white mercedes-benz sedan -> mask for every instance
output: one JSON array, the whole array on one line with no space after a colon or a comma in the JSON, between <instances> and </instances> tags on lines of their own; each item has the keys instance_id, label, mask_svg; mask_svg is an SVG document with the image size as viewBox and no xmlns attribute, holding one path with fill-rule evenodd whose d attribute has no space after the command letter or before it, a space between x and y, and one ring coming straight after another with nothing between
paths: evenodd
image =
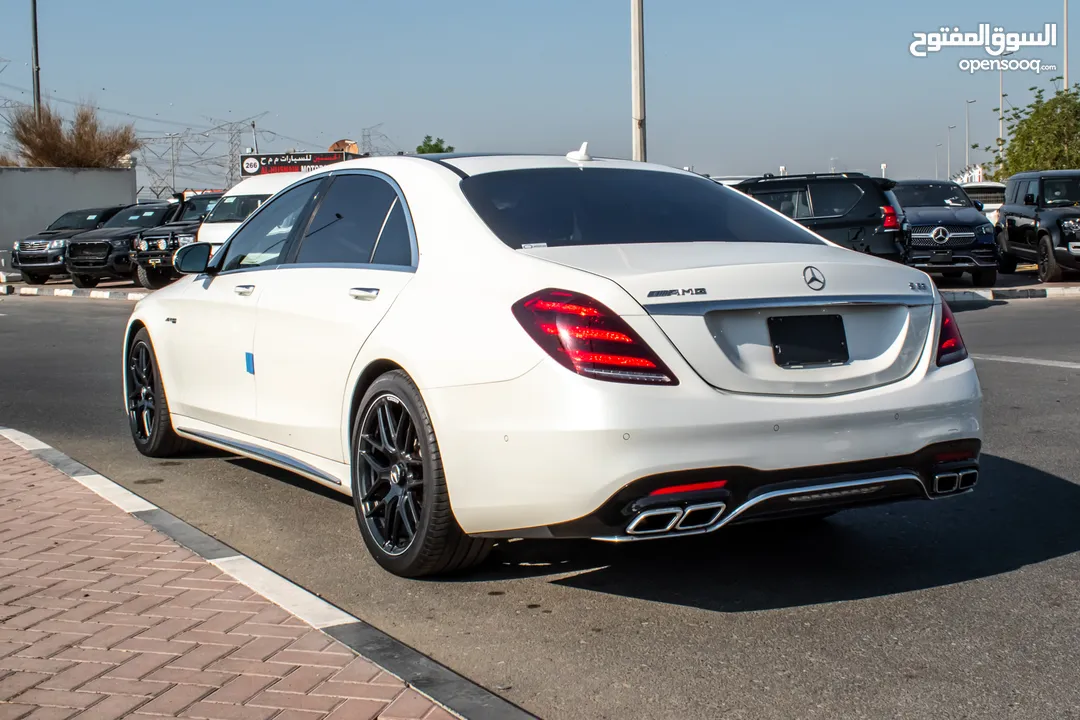
<instances>
[{"instance_id":1,"label":"white mercedes-benz sedan","mask_svg":"<svg viewBox=\"0 0 1080 720\"><path fill-rule=\"evenodd\" d=\"M276 465L352 496L363 541L384 569L410 577L460 570L479 563L498 538L591 538L619 542L708 534L735 522L827 515L841 509L911 499L937 499L971 492L977 482L981 434L981 385L952 314L926 273L836 246L754 199L696 174L658 165L590 157L585 146L565 156L453 155L375 157L345 162L306 175L262 204L211 258L209 244L179 248L173 262L184 278L138 302L127 328L123 351L125 401L135 445L151 458L178 454L193 441Z\"/></svg>"}]
</instances>

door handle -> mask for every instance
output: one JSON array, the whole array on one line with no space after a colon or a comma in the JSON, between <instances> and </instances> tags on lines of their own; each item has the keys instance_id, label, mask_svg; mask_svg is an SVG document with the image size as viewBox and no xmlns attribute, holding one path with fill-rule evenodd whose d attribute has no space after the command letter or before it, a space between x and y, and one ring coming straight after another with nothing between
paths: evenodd
<instances>
[{"instance_id":1,"label":"door handle","mask_svg":"<svg viewBox=\"0 0 1080 720\"><path fill-rule=\"evenodd\" d=\"M234 292L239 295L244 296L250 296L255 289L255 285L239 285L234 287Z\"/></svg>"},{"instance_id":2,"label":"door handle","mask_svg":"<svg viewBox=\"0 0 1080 720\"><path fill-rule=\"evenodd\" d=\"M379 288L352 288L348 291L350 296L355 299L369 301L377 298L379 292Z\"/></svg>"}]
</instances>

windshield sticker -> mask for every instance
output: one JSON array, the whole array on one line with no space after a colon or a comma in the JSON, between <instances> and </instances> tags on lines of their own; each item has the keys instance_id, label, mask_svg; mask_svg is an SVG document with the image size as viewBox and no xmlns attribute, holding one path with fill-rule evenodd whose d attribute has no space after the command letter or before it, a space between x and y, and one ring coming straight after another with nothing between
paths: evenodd
<instances>
[{"instance_id":1,"label":"windshield sticker","mask_svg":"<svg viewBox=\"0 0 1080 720\"><path fill-rule=\"evenodd\" d=\"M154 213L154 211L147 211L142 214L143 217L148 217L153 215Z\"/></svg>"},{"instance_id":2,"label":"windshield sticker","mask_svg":"<svg viewBox=\"0 0 1080 720\"><path fill-rule=\"evenodd\" d=\"M231 204L235 202L236 198L235 196L232 197L224 198L223 201L224 204Z\"/></svg>"},{"instance_id":3,"label":"windshield sticker","mask_svg":"<svg viewBox=\"0 0 1080 720\"><path fill-rule=\"evenodd\" d=\"M140 216L136 214L136 215L129 216L127 219L130 220L135 220L139 219Z\"/></svg>"},{"instance_id":4,"label":"windshield sticker","mask_svg":"<svg viewBox=\"0 0 1080 720\"><path fill-rule=\"evenodd\" d=\"M98 216L95 214L91 214L86 217L86 221L87 219L88 221L96 219Z\"/></svg>"}]
</instances>

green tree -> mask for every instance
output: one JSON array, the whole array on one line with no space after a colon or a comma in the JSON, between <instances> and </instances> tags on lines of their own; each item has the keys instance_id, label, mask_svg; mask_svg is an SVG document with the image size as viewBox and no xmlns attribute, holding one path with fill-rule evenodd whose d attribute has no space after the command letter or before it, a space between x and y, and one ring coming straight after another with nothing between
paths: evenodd
<instances>
[{"instance_id":1,"label":"green tree","mask_svg":"<svg viewBox=\"0 0 1080 720\"><path fill-rule=\"evenodd\" d=\"M994 155L989 164L994 180L1002 181L1015 173L1036 170L1069 169L1080 167L1080 83L1070 88L1058 90L1048 99L1044 88L1034 87L1028 89L1034 93L1033 101L1025 107L1012 109L1006 117L1006 139L998 141L998 146L983 148Z\"/></svg>"},{"instance_id":2,"label":"green tree","mask_svg":"<svg viewBox=\"0 0 1080 720\"><path fill-rule=\"evenodd\" d=\"M133 125L103 126L94 107L87 105L77 107L73 120L67 123L57 111L43 104L39 118L31 106L22 106L16 109L6 118L19 160L27 167L53 167L108 168L121 166L125 158L141 146Z\"/></svg>"},{"instance_id":3,"label":"green tree","mask_svg":"<svg viewBox=\"0 0 1080 720\"><path fill-rule=\"evenodd\" d=\"M431 135L427 135L421 144L416 147L416 154L444 153L451 152L455 150L454 146L447 146L442 138L433 139Z\"/></svg>"}]
</instances>

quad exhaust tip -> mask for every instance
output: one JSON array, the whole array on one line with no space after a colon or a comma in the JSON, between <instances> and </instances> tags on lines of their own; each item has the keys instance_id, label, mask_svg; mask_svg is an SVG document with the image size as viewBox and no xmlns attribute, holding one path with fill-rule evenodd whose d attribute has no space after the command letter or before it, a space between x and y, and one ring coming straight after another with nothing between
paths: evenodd
<instances>
[{"instance_id":1,"label":"quad exhaust tip","mask_svg":"<svg viewBox=\"0 0 1080 720\"><path fill-rule=\"evenodd\" d=\"M971 489L976 485L978 478L978 470L974 469L960 471L940 473L934 476L933 485L933 492L937 495L944 495Z\"/></svg>"},{"instance_id":2,"label":"quad exhaust tip","mask_svg":"<svg viewBox=\"0 0 1080 720\"><path fill-rule=\"evenodd\" d=\"M647 535L657 535L675 531L698 530L709 527L718 521L726 509L726 505L723 501L689 506L685 508L673 507L648 510L640 513L630 522L626 529L627 534L636 536Z\"/></svg>"}]
</instances>

